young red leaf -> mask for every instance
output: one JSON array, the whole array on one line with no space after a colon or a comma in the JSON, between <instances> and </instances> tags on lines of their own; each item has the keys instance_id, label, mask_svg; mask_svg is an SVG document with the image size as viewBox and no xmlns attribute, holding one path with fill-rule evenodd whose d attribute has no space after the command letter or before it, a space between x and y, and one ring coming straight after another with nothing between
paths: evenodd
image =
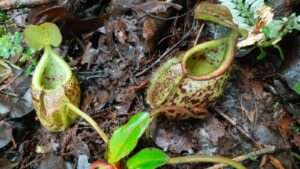
<instances>
[{"instance_id":1,"label":"young red leaf","mask_svg":"<svg viewBox=\"0 0 300 169\"><path fill-rule=\"evenodd\" d=\"M93 163L92 164L90 168L91 169L116 169L114 166L104 161L96 161Z\"/></svg>"}]
</instances>

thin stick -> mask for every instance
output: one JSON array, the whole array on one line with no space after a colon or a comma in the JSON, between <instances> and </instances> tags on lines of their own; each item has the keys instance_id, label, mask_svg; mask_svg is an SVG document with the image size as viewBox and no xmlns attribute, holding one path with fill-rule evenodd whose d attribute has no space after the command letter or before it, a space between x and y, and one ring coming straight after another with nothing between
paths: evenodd
<instances>
[{"instance_id":1,"label":"thin stick","mask_svg":"<svg viewBox=\"0 0 300 169\"><path fill-rule=\"evenodd\" d=\"M262 147L261 145L256 142L256 140L255 140L244 130L239 126L238 126L234 120L233 120L228 116L222 112L217 109L214 109L215 111L225 119L232 125L242 134L248 139L252 141L252 142L255 146L256 147L259 149L263 148Z\"/></svg>"},{"instance_id":2,"label":"thin stick","mask_svg":"<svg viewBox=\"0 0 300 169\"><path fill-rule=\"evenodd\" d=\"M260 145L260 144L256 142L256 140L251 137L248 133L239 126L238 126L234 120L233 120L228 116L222 112L217 109L215 109L218 114L219 114L231 124L242 134L247 138L252 141L252 142L255 146L256 148L260 150L264 148ZM276 160L275 159L278 161L274 156L270 155L263 155L265 156L269 159L271 160L272 165L275 165L272 163ZM282 164L278 163L276 164L281 167L282 167Z\"/></svg>"},{"instance_id":3,"label":"thin stick","mask_svg":"<svg viewBox=\"0 0 300 169\"><path fill-rule=\"evenodd\" d=\"M171 158L169 159L166 164L174 165L175 164L193 163L199 162L206 163L223 163L231 166L237 169L246 169L243 165L238 162L235 161L229 158L218 156L199 155L198 155L193 155L189 156L177 157Z\"/></svg>"},{"instance_id":4,"label":"thin stick","mask_svg":"<svg viewBox=\"0 0 300 169\"><path fill-rule=\"evenodd\" d=\"M276 147L274 146L270 146L259 150L248 153L249 154L242 155L232 159L232 160L240 162L251 158L251 157L260 156L266 154L274 153L276 149ZM217 164L208 168L206 169L218 169L228 166L224 164Z\"/></svg>"},{"instance_id":5,"label":"thin stick","mask_svg":"<svg viewBox=\"0 0 300 169\"><path fill-rule=\"evenodd\" d=\"M0 3L0 8L1 10L6 9L13 9L20 8L31 7L47 4L58 1L56 0L1 0Z\"/></svg>"},{"instance_id":6,"label":"thin stick","mask_svg":"<svg viewBox=\"0 0 300 169\"><path fill-rule=\"evenodd\" d=\"M204 27L204 24L202 24L196 38L194 42L194 46L196 46L198 42L202 31Z\"/></svg>"},{"instance_id":7,"label":"thin stick","mask_svg":"<svg viewBox=\"0 0 300 169\"><path fill-rule=\"evenodd\" d=\"M16 150L17 146L15 139L12 137L12 141L11 139L13 145L13 149L14 147Z\"/></svg>"},{"instance_id":8,"label":"thin stick","mask_svg":"<svg viewBox=\"0 0 300 169\"><path fill-rule=\"evenodd\" d=\"M104 132L92 118L88 115L82 111L72 104L71 103L67 103L68 108L69 108L77 114L84 119L97 131L100 136L104 141L107 145L109 141L109 140L107 136Z\"/></svg>"},{"instance_id":9,"label":"thin stick","mask_svg":"<svg viewBox=\"0 0 300 169\"><path fill-rule=\"evenodd\" d=\"M182 39L181 39L174 45L170 48L165 51L157 60L148 67L146 68L142 71L135 74L136 77L140 76L147 72L149 70L154 66L157 64L166 56L179 45L187 38L190 36L192 31L191 30L188 32L184 35L183 35Z\"/></svg>"},{"instance_id":10,"label":"thin stick","mask_svg":"<svg viewBox=\"0 0 300 169\"><path fill-rule=\"evenodd\" d=\"M138 8L133 5L130 5L129 8L130 8L134 11L138 13L140 12L138 11L140 11L145 14L149 16L150 17L155 18L153 19L158 19L163 21L167 21L180 18L185 16L190 13L192 13L197 6L197 5L190 10L181 15L177 16L169 17L166 18L154 15L148 12L141 8Z\"/></svg>"}]
</instances>

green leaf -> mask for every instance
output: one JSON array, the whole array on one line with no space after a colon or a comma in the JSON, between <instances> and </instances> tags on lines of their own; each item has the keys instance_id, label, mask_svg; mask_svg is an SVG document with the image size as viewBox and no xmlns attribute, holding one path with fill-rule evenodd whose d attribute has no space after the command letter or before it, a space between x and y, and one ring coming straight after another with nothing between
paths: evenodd
<instances>
[{"instance_id":1,"label":"green leaf","mask_svg":"<svg viewBox=\"0 0 300 169\"><path fill-rule=\"evenodd\" d=\"M280 46L276 45L273 46L278 50L280 58L282 59L280 60L284 60L285 57L283 52Z\"/></svg>"},{"instance_id":2,"label":"green leaf","mask_svg":"<svg viewBox=\"0 0 300 169\"><path fill-rule=\"evenodd\" d=\"M22 41L23 37L22 33L20 32L16 32L14 36L15 36L15 38L14 43L17 44L18 44Z\"/></svg>"},{"instance_id":3,"label":"green leaf","mask_svg":"<svg viewBox=\"0 0 300 169\"><path fill-rule=\"evenodd\" d=\"M121 127L116 130L113 134L110 141L109 140L108 151L108 162L110 163L114 163L118 161L129 154L136 146L139 138L140 138L149 124L150 122L150 117L148 113L142 112L144 113L139 113L133 116L128 122L128 123Z\"/></svg>"},{"instance_id":4,"label":"green leaf","mask_svg":"<svg viewBox=\"0 0 300 169\"><path fill-rule=\"evenodd\" d=\"M169 156L162 151L158 149L153 149L147 148L142 150L133 156L127 161L127 165L128 169L154 169L165 164L169 158Z\"/></svg>"},{"instance_id":5,"label":"green leaf","mask_svg":"<svg viewBox=\"0 0 300 169\"><path fill-rule=\"evenodd\" d=\"M1 25L0 28L0 37L2 37L4 35L5 31L3 27Z\"/></svg>"},{"instance_id":6,"label":"green leaf","mask_svg":"<svg viewBox=\"0 0 300 169\"><path fill-rule=\"evenodd\" d=\"M59 29L55 24L51 23L45 23L39 26L33 25L28 25L24 32L25 36L25 40L29 47L30 47L36 50L40 50L46 46L51 45L56 47L59 46L62 40L62 37Z\"/></svg>"},{"instance_id":7,"label":"green leaf","mask_svg":"<svg viewBox=\"0 0 300 169\"><path fill-rule=\"evenodd\" d=\"M4 21L8 20L7 11L1 11L0 14L0 22L6 22Z\"/></svg>"},{"instance_id":8,"label":"green leaf","mask_svg":"<svg viewBox=\"0 0 300 169\"><path fill-rule=\"evenodd\" d=\"M261 31L266 37L270 37L270 32L271 34L270 28L266 26L263 26L261 30Z\"/></svg>"},{"instance_id":9,"label":"green leaf","mask_svg":"<svg viewBox=\"0 0 300 169\"><path fill-rule=\"evenodd\" d=\"M268 31L266 31L266 28L263 28L262 31L267 38L277 42L285 35L291 32L295 29L296 30L300 30L299 16L294 15L296 14L291 14L290 16L282 18L283 19L278 20L274 20L267 25Z\"/></svg>"},{"instance_id":10,"label":"green leaf","mask_svg":"<svg viewBox=\"0 0 300 169\"><path fill-rule=\"evenodd\" d=\"M300 155L296 153L292 152L293 157L299 161L300 161Z\"/></svg>"},{"instance_id":11,"label":"green leaf","mask_svg":"<svg viewBox=\"0 0 300 169\"><path fill-rule=\"evenodd\" d=\"M294 86L294 90L299 96L300 94L300 82L299 82L295 84Z\"/></svg>"},{"instance_id":12,"label":"green leaf","mask_svg":"<svg viewBox=\"0 0 300 169\"><path fill-rule=\"evenodd\" d=\"M32 59L29 65L25 70L25 75L28 76L29 76L34 67L36 66L37 62L36 58L32 58Z\"/></svg>"},{"instance_id":13,"label":"green leaf","mask_svg":"<svg viewBox=\"0 0 300 169\"><path fill-rule=\"evenodd\" d=\"M260 50L261 51L259 55L258 55L256 59L259 61L263 60L267 55L267 54L261 47Z\"/></svg>"},{"instance_id":14,"label":"green leaf","mask_svg":"<svg viewBox=\"0 0 300 169\"><path fill-rule=\"evenodd\" d=\"M34 49L30 48L29 47L26 51L25 56L26 54L26 58L27 58L35 52Z\"/></svg>"},{"instance_id":15,"label":"green leaf","mask_svg":"<svg viewBox=\"0 0 300 169\"><path fill-rule=\"evenodd\" d=\"M282 31L281 30L284 24L284 21L280 20L273 20L272 22L267 25L267 26L269 30L268 34L264 34L267 35L265 36L271 39L277 38L277 37L281 35Z\"/></svg>"}]
</instances>

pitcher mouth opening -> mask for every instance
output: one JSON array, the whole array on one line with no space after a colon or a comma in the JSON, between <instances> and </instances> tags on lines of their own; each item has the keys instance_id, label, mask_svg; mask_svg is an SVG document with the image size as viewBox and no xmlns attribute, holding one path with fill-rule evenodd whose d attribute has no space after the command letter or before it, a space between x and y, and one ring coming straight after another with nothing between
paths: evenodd
<instances>
[{"instance_id":1,"label":"pitcher mouth opening","mask_svg":"<svg viewBox=\"0 0 300 169\"><path fill-rule=\"evenodd\" d=\"M182 64L183 73L188 77L195 80L209 80L219 76L225 73L229 68L233 62L234 58L236 40L238 35L236 31L232 31L227 37L221 39L209 41L195 46L186 52L183 57Z\"/></svg>"},{"instance_id":2,"label":"pitcher mouth opening","mask_svg":"<svg viewBox=\"0 0 300 169\"><path fill-rule=\"evenodd\" d=\"M51 48L52 47L47 46L45 49L44 55L42 57L35 71L38 72L33 75L33 80L32 82L33 86L40 90L44 90L46 92L50 92L54 91L58 88L64 84L65 84L71 79L72 73L70 68L61 57L57 55Z\"/></svg>"}]
</instances>

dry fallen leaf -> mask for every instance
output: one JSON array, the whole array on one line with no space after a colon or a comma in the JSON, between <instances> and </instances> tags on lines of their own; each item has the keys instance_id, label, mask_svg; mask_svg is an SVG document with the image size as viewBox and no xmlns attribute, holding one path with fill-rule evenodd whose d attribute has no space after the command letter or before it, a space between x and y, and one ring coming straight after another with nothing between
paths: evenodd
<instances>
[{"instance_id":1,"label":"dry fallen leaf","mask_svg":"<svg viewBox=\"0 0 300 169\"><path fill-rule=\"evenodd\" d=\"M225 126L217 119L213 117L214 118L210 118L207 123L209 124L205 127L205 129L209 136L209 139L212 141L214 145L217 145L218 143L219 138L223 137L225 134Z\"/></svg>"},{"instance_id":2,"label":"dry fallen leaf","mask_svg":"<svg viewBox=\"0 0 300 169\"><path fill-rule=\"evenodd\" d=\"M289 134L291 129L291 125L293 122L293 118L288 114L290 113L284 112L280 112L280 114L284 114L282 118L277 122L276 122L278 127L279 127L280 132L283 137L286 141L289 139Z\"/></svg>"},{"instance_id":3,"label":"dry fallen leaf","mask_svg":"<svg viewBox=\"0 0 300 169\"><path fill-rule=\"evenodd\" d=\"M262 81L252 80L251 82L250 80L250 85L254 92L255 92L255 96L257 100L261 99L262 98L263 90L263 85Z\"/></svg>"},{"instance_id":4,"label":"dry fallen leaf","mask_svg":"<svg viewBox=\"0 0 300 169\"><path fill-rule=\"evenodd\" d=\"M249 121L252 123L254 123L256 114L256 110L255 106L256 102L255 97L253 94L247 92L243 93L240 101L240 102L242 110L246 113L246 117L247 116Z\"/></svg>"},{"instance_id":5,"label":"dry fallen leaf","mask_svg":"<svg viewBox=\"0 0 300 169\"><path fill-rule=\"evenodd\" d=\"M54 6L52 7L47 7L39 8L32 10L31 11L28 15L28 21L33 24L40 24L46 22L52 22L58 25L64 38L68 38L73 37L75 36L80 37L80 35L84 33L88 33L97 29L103 26L105 21L111 15L107 14L95 18L87 19L80 19L74 16L72 12L72 10L69 10L62 6Z\"/></svg>"},{"instance_id":6,"label":"dry fallen leaf","mask_svg":"<svg viewBox=\"0 0 300 169\"><path fill-rule=\"evenodd\" d=\"M277 169L285 169L281 163L278 159L271 155L269 155L268 158L269 158L272 165Z\"/></svg>"},{"instance_id":7,"label":"dry fallen leaf","mask_svg":"<svg viewBox=\"0 0 300 169\"><path fill-rule=\"evenodd\" d=\"M0 149L4 147L9 143L11 142L12 138L12 132L13 126L10 124L4 121L0 121L0 132L1 130L0 135Z\"/></svg>"},{"instance_id":8,"label":"dry fallen leaf","mask_svg":"<svg viewBox=\"0 0 300 169\"><path fill-rule=\"evenodd\" d=\"M294 138L290 141L299 148L300 148L300 134L296 134L292 137Z\"/></svg>"}]
</instances>

